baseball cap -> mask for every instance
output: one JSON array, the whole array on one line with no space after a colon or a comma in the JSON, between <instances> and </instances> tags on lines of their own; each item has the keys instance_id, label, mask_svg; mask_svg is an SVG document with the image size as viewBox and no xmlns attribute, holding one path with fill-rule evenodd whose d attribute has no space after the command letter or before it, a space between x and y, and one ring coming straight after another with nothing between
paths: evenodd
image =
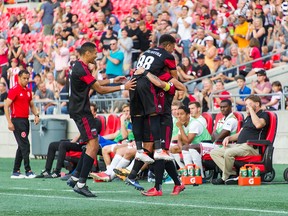
<instances>
[{"instance_id":1,"label":"baseball cap","mask_svg":"<svg viewBox=\"0 0 288 216\"><path fill-rule=\"evenodd\" d=\"M18 60L15 58L14 58L10 61L16 63L18 64Z\"/></svg>"},{"instance_id":2,"label":"baseball cap","mask_svg":"<svg viewBox=\"0 0 288 216\"><path fill-rule=\"evenodd\" d=\"M257 4L256 7L256 9L261 9L262 11L262 5Z\"/></svg>"},{"instance_id":3,"label":"baseball cap","mask_svg":"<svg viewBox=\"0 0 288 216\"><path fill-rule=\"evenodd\" d=\"M214 59L214 61L221 61L221 57L220 56L216 56Z\"/></svg>"},{"instance_id":4,"label":"baseball cap","mask_svg":"<svg viewBox=\"0 0 288 216\"><path fill-rule=\"evenodd\" d=\"M209 19L210 17L210 15L209 14L205 14L204 17L204 19Z\"/></svg>"},{"instance_id":5,"label":"baseball cap","mask_svg":"<svg viewBox=\"0 0 288 216\"><path fill-rule=\"evenodd\" d=\"M136 19L135 18L131 18L130 21L130 23L135 23L136 21Z\"/></svg>"},{"instance_id":6,"label":"baseball cap","mask_svg":"<svg viewBox=\"0 0 288 216\"><path fill-rule=\"evenodd\" d=\"M209 35L210 36L205 37L205 39L203 40L208 41L214 41L213 37Z\"/></svg>"},{"instance_id":7,"label":"baseball cap","mask_svg":"<svg viewBox=\"0 0 288 216\"><path fill-rule=\"evenodd\" d=\"M266 77L266 71L264 69L260 69L254 73L258 74L256 75L260 74L258 75L265 75Z\"/></svg>"},{"instance_id":8,"label":"baseball cap","mask_svg":"<svg viewBox=\"0 0 288 216\"><path fill-rule=\"evenodd\" d=\"M225 4L223 4L220 6L227 9L229 7Z\"/></svg>"},{"instance_id":9,"label":"baseball cap","mask_svg":"<svg viewBox=\"0 0 288 216\"><path fill-rule=\"evenodd\" d=\"M197 57L197 59L205 59L205 55L203 54L199 54Z\"/></svg>"}]
</instances>

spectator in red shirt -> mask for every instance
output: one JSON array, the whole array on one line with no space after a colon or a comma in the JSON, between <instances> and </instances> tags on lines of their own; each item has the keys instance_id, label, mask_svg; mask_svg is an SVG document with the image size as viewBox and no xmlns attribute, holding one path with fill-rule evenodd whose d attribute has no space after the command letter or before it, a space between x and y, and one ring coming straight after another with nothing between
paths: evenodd
<instances>
[{"instance_id":1,"label":"spectator in red shirt","mask_svg":"<svg viewBox=\"0 0 288 216\"><path fill-rule=\"evenodd\" d=\"M213 100L214 105L214 109L218 109L220 108L220 104L222 100L228 100L226 99L230 100L231 98L230 99L230 94L229 92L225 90L224 84L221 80L217 80L219 81L216 81L215 87L215 91L214 95L220 96L218 97L214 97Z\"/></svg>"},{"instance_id":2,"label":"spectator in red shirt","mask_svg":"<svg viewBox=\"0 0 288 216\"><path fill-rule=\"evenodd\" d=\"M146 28L152 32L153 30L153 21L154 21L152 12L148 11L146 14L145 19Z\"/></svg>"}]
</instances>

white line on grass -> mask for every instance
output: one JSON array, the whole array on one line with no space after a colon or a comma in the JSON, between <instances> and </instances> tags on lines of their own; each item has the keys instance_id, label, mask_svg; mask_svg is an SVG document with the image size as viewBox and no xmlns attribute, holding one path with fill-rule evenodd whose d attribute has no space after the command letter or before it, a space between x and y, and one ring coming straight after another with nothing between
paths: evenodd
<instances>
[{"instance_id":1,"label":"white line on grass","mask_svg":"<svg viewBox=\"0 0 288 216\"><path fill-rule=\"evenodd\" d=\"M38 195L26 194L0 193L0 195L23 197L44 198L54 199L58 199L69 200L67 199L74 200L82 200L93 201L93 202L97 201L125 203L138 204L151 205L164 206L192 208L199 208L203 209L205 208L209 209L233 211L237 211L244 212L242 211L251 212L263 213L272 214L284 214L288 215L288 211L277 211L261 209L238 208L233 207L207 206L201 205L181 204L172 204L156 202L133 201L125 200L106 199L98 198L85 198L83 197L81 198L61 196L54 196ZM98 190L97 193L99 193Z\"/></svg>"}]
</instances>

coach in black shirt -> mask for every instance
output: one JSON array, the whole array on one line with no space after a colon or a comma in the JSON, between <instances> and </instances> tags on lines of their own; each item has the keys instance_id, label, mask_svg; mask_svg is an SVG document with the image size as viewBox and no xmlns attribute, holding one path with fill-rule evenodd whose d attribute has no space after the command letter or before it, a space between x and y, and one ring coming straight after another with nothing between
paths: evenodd
<instances>
[{"instance_id":1,"label":"coach in black shirt","mask_svg":"<svg viewBox=\"0 0 288 216\"><path fill-rule=\"evenodd\" d=\"M213 160L217 165L223 172L222 178L213 180L212 183L215 184L236 184L238 180L237 176L235 179L236 172L232 169L234 165L235 157L239 156L258 155L259 153L258 149L252 148L254 147L246 144L247 140L262 140L266 138L267 132L270 124L268 115L265 111L261 110L261 99L256 95L251 95L247 97L246 96L245 100L247 116L244 121L244 123L241 131L234 135L226 137L223 141L223 147L219 148L213 149L210 154ZM227 144L232 141L237 141L237 144Z\"/></svg>"}]
</instances>

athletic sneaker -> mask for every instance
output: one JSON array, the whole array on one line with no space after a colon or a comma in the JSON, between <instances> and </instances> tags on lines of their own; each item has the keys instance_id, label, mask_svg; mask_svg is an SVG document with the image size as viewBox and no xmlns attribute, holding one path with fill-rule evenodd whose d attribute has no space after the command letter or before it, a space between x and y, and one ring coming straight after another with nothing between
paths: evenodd
<instances>
[{"instance_id":1,"label":"athletic sneaker","mask_svg":"<svg viewBox=\"0 0 288 216\"><path fill-rule=\"evenodd\" d=\"M110 176L105 173L106 172L101 172L97 173L95 172L91 172L90 175L91 177L97 180L101 180L107 182L111 181Z\"/></svg>"},{"instance_id":2,"label":"athletic sneaker","mask_svg":"<svg viewBox=\"0 0 288 216\"><path fill-rule=\"evenodd\" d=\"M183 184L179 185L175 185L171 194L172 195L177 195L181 192L185 190L185 185Z\"/></svg>"},{"instance_id":3,"label":"athletic sneaker","mask_svg":"<svg viewBox=\"0 0 288 216\"><path fill-rule=\"evenodd\" d=\"M117 168L113 169L113 170L118 178L124 181L125 181L126 177L130 174L131 171L125 168Z\"/></svg>"},{"instance_id":4,"label":"athletic sneaker","mask_svg":"<svg viewBox=\"0 0 288 216\"><path fill-rule=\"evenodd\" d=\"M212 179L212 184L215 185L221 185L225 184L225 181L221 178L217 178L219 179Z\"/></svg>"},{"instance_id":5,"label":"athletic sneaker","mask_svg":"<svg viewBox=\"0 0 288 216\"><path fill-rule=\"evenodd\" d=\"M125 180L125 183L128 185L134 186L135 188L136 189L142 191L145 189L139 184L139 182L134 179L129 179L128 176Z\"/></svg>"},{"instance_id":6,"label":"athletic sneaker","mask_svg":"<svg viewBox=\"0 0 288 216\"><path fill-rule=\"evenodd\" d=\"M16 171L18 172L13 172L10 178L13 179L24 179L25 177L25 175L21 174L20 171Z\"/></svg>"},{"instance_id":7,"label":"athletic sneaker","mask_svg":"<svg viewBox=\"0 0 288 216\"><path fill-rule=\"evenodd\" d=\"M54 171L48 176L44 178L57 178L61 177L61 174L58 172Z\"/></svg>"},{"instance_id":8,"label":"athletic sneaker","mask_svg":"<svg viewBox=\"0 0 288 216\"><path fill-rule=\"evenodd\" d=\"M149 168L147 176L147 180L149 183L154 182L155 182L155 175Z\"/></svg>"},{"instance_id":9,"label":"athletic sneaker","mask_svg":"<svg viewBox=\"0 0 288 216\"><path fill-rule=\"evenodd\" d=\"M77 182L78 181L74 181L72 178L72 176L67 180L66 184L71 187L74 188Z\"/></svg>"},{"instance_id":10,"label":"athletic sneaker","mask_svg":"<svg viewBox=\"0 0 288 216\"><path fill-rule=\"evenodd\" d=\"M137 152L135 156L135 159L142 161L145 163L150 164L154 163L154 161L151 157L150 158L146 152L141 153Z\"/></svg>"},{"instance_id":11,"label":"athletic sneaker","mask_svg":"<svg viewBox=\"0 0 288 216\"><path fill-rule=\"evenodd\" d=\"M47 178L50 174L50 172L45 170L41 170L43 171L38 175L37 174L35 178Z\"/></svg>"},{"instance_id":12,"label":"athletic sneaker","mask_svg":"<svg viewBox=\"0 0 288 216\"><path fill-rule=\"evenodd\" d=\"M225 182L226 185L237 185L238 183L238 176L236 177L232 177L227 179Z\"/></svg>"},{"instance_id":13,"label":"athletic sneaker","mask_svg":"<svg viewBox=\"0 0 288 216\"><path fill-rule=\"evenodd\" d=\"M147 196L162 196L163 195L162 190L157 191L155 187L153 188L152 188L145 192L142 192L142 195Z\"/></svg>"},{"instance_id":14,"label":"athletic sneaker","mask_svg":"<svg viewBox=\"0 0 288 216\"><path fill-rule=\"evenodd\" d=\"M155 151L154 154L154 159L157 160L161 160L161 159L163 160L170 161L174 160L174 158L170 156L168 152L164 150L162 150L159 152Z\"/></svg>"},{"instance_id":15,"label":"athletic sneaker","mask_svg":"<svg viewBox=\"0 0 288 216\"><path fill-rule=\"evenodd\" d=\"M35 178L36 177L35 173L30 170L31 171L26 172L26 174L25 178L32 179L30 178Z\"/></svg>"},{"instance_id":16,"label":"athletic sneaker","mask_svg":"<svg viewBox=\"0 0 288 216\"><path fill-rule=\"evenodd\" d=\"M79 188L77 184L76 184L73 189L76 193L78 193L87 197L96 197L96 195L94 194L89 190L87 185L86 185L81 188Z\"/></svg>"},{"instance_id":17,"label":"athletic sneaker","mask_svg":"<svg viewBox=\"0 0 288 216\"><path fill-rule=\"evenodd\" d=\"M63 181L67 181L72 175L73 174L66 174L63 176L59 178Z\"/></svg>"}]
</instances>

